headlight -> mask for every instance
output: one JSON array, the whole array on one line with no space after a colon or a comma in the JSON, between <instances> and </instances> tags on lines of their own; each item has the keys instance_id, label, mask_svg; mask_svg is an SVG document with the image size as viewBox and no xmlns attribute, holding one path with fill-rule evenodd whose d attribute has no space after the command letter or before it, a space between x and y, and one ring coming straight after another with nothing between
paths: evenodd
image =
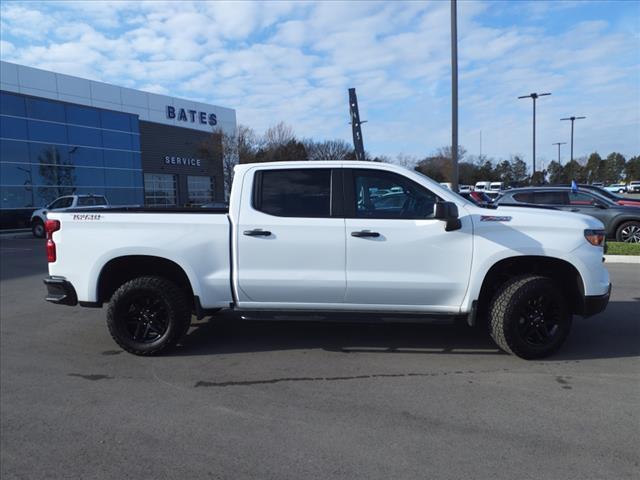
<instances>
[{"instance_id":1,"label":"headlight","mask_svg":"<svg viewBox=\"0 0 640 480\"><path fill-rule=\"evenodd\" d=\"M595 246L604 246L605 242L606 234L607 233L603 230L585 229L584 232L585 239L591 244Z\"/></svg>"}]
</instances>

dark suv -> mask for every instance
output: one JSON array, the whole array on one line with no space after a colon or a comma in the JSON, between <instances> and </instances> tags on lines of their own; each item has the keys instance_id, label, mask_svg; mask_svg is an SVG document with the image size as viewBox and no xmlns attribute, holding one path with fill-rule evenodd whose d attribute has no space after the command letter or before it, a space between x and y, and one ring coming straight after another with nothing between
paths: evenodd
<instances>
[{"instance_id":1,"label":"dark suv","mask_svg":"<svg viewBox=\"0 0 640 480\"><path fill-rule=\"evenodd\" d=\"M591 190L579 190L574 192L570 187L529 187L509 190L495 202L499 205L542 205L562 210L590 215L602 221L607 233L607 237L621 242L640 243L640 209L636 207L622 206Z\"/></svg>"}]
</instances>

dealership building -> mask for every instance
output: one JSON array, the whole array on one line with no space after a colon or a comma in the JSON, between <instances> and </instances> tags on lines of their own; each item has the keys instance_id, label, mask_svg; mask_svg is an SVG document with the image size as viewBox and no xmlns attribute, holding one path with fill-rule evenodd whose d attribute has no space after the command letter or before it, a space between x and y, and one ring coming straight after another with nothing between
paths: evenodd
<instances>
[{"instance_id":1,"label":"dealership building","mask_svg":"<svg viewBox=\"0 0 640 480\"><path fill-rule=\"evenodd\" d=\"M195 206L224 199L222 158L220 140L213 132L234 133L236 126L235 110L218 106L126 88L1 61L0 70L0 228L26 227L33 209L47 205L60 196L75 194L105 195L111 205L138 205L170 207Z\"/></svg>"}]
</instances>

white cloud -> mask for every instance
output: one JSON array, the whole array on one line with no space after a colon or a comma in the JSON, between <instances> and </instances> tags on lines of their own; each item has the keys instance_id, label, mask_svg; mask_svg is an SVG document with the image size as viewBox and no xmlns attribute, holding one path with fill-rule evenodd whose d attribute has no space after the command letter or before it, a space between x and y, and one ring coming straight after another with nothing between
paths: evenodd
<instances>
[{"instance_id":1,"label":"white cloud","mask_svg":"<svg viewBox=\"0 0 640 480\"><path fill-rule=\"evenodd\" d=\"M261 130L281 119L294 125L300 137L339 136L349 140L347 88L356 86L363 114L369 121L364 127L365 145L374 153L424 155L449 141L450 43L449 2L114 2L2 3L2 59L156 92L192 98L236 108L239 120ZM577 18L581 3L536 2L492 3L478 1L458 3L460 86L460 137L471 153L477 153L479 130L483 131L484 153L501 157L530 151L531 104L515 97L534 91L549 90L554 94L540 101L538 128L539 152L551 152L551 142L566 139L566 127L558 118L575 113L589 116L576 135L576 144L586 151L609 143L630 154L640 150L637 136L640 99L637 48L639 37L603 19ZM551 28L543 19L550 15L571 15L564 28ZM609 136L618 126L620 133L615 140Z\"/></svg>"}]
</instances>

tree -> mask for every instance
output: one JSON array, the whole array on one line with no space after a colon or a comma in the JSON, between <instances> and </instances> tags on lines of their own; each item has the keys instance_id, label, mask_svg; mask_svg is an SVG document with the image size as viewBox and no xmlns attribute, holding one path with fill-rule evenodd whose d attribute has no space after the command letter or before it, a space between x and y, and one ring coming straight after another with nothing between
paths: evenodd
<instances>
[{"instance_id":1,"label":"tree","mask_svg":"<svg viewBox=\"0 0 640 480\"><path fill-rule=\"evenodd\" d=\"M493 173L495 178L507 185L509 185L514 181L513 174L513 170L511 162L504 160L496 165Z\"/></svg>"},{"instance_id":2,"label":"tree","mask_svg":"<svg viewBox=\"0 0 640 480\"><path fill-rule=\"evenodd\" d=\"M346 160L354 150L349 143L341 139L327 140L317 142L311 139L305 139L302 143L304 144L307 154L309 160Z\"/></svg>"},{"instance_id":3,"label":"tree","mask_svg":"<svg viewBox=\"0 0 640 480\"><path fill-rule=\"evenodd\" d=\"M627 182L635 180L640 180L640 156L636 156L631 158L626 162L625 167L625 179Z\"/></svg>"},{"instance_id":4,"label":"tree","mask_svg":"<svg viewBox=\"0 0 640 480\"><path fill-rule=\"evenodd\" d=\"M516 155L510 158L511 168L513 179L513 183L516 185L526 183L528 178L528 166L520 156Z\"/></svg>"},{"instance_id":5,"label":"tree","mask_svg":"<svg viewBox=\"0 0 640 480\"><path fill-rule=\"evenodd\" d=\"M240 164L255 162L255 155L257 151L260 140L258 138L254 130L247 126L239 124L236 130L236 140L238 156L238 160Z\"/></svg>"},{"instance_id":6,"label":"tree","mask_svg":"<svg viewBox=\"0 0 640 480\"><path fill-rule=\"evenodd\" d=\"M548 180L550 184L557 184L568 183L564 177L564 170L561 164L556 161L551 161L547 168Z\"/></svg>"},{"instance_id":7,"label":"tree","mask_svg":"<svg viewBox=\"0 0 640 480\"><path fill-rule=\"evenodd\" d=\"M602 181L604 170L604 163L601 157L597 152L592 152L589 156L586 164L584 168L586 179L587 182L592 183L595 181Z\"/></svg>"},{"instance_id":8,"label":"tree","mask_svg":"<svg viewBox=\"0 0 640 480\"><path fill-rule=\"evenodd\" d=\"M292 127L280 121L279 123L268 128L263 135L261 148L266 149L271 149L283 146L288 144L292 141L297 141Z\"/></svg>"},{"instance_id":9,"label":"tree","mask_svg":"<svg viewBox=\"0 0 640 480\"><path fill-rule=\"evenodd\" d=\"M604 179L607 184L615 183L619 182L622 176L622 173L625 167L625 158L621 153L613 152L606 157L605 164L605 172Z\"/></svg>"},{"instance_id":10,"label":"tree","mask_svg":"<svg viewBox=\"0 0 640 480\"><path fill-rule=\"evenodd\" d=\"M257 151L255 158L255 162L293 161L302 160L307 160L307 153L304 144L294 138L286 143L268 148L262 148Z\"/></svg>"}]
</instances>

